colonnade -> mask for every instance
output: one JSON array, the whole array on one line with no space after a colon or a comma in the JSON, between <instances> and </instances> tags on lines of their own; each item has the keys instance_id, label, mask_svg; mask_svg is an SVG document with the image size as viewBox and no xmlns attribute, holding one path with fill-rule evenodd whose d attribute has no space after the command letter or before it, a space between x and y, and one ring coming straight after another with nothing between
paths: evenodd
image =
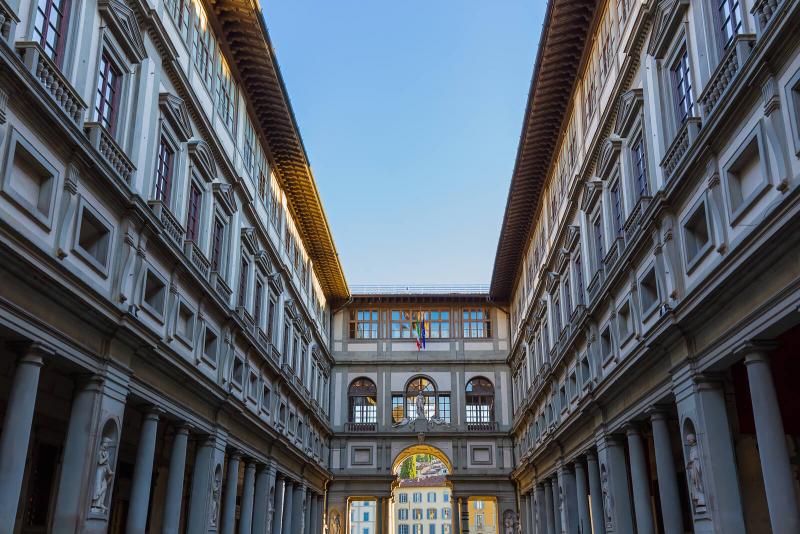
<instances>
[{"instance_id":1,"label":"colonnade","mask_svg":"<svg viewBox=\"0 0 800 534\"><path fill-rule=\"evenodd\" d=\"M200 430L174 416L168 417L164 409L152 404L143 407L130 483L128 507L124 525L124 532L135 534L151 531L153 514L158 513L163 534L215 532L222 534L320 534L322 530L323 496L314 491L308 482L282 469L274 458L252 458L230 444L225 429ZM125 405L130 402L124 376L113 372L103 377L95 375L80 378L76 383L63 449L63 460L49 522L51 532L107 532L114 501L115 481ZM54 351L34 342L26 346L15 363L0 436L0 532L15 532L42 366ZM154 498L157 441L166 426L172 436L165 487L158 499ZM187 463L190 439L195 444L193 462ZM187 467L192 469L191 483L186 483ZM240 465L245 467L239 493ZM240 501L238 526L236 521L237 497Z\"/></svg>"},{"instance_id":2,"label":"colonnade","mask_svg":"<svg viewBox=\"0 0 800 534\"><path fill-rule=\"evenodd\" d=\"M734 444L724 391L719 377L678 371L672 403L652 406L612 432L597 431L594 441L578 454L551 467L520 495L521 520L524 532L534 534L605 534L613 532L682 534L690 525L684 525L684 516L691 517L693 532L746 533L746 527ZM754 416L758 453L771 526L774 532L800 532L800 516L787 443L767 353L763 347L749 344L737 351L745 363ZM679 485L678 472L685 473L686 487L683 493ZM681 451L675 454L673 442L681 442ZM649 433L646 440L642 430L648 428ZM657 499L659 514L653 506ZM677 415L677 426L671 421ZM676 426L680 436L674 436Z\"/></svg>"}]
</instances>

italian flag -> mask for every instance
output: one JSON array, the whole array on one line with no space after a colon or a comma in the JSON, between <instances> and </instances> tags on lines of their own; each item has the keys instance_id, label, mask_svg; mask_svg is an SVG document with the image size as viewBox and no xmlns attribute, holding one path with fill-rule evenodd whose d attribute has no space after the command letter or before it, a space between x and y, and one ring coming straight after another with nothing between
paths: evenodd
<instances>
[{"instance_id":1,"label":"italian flag","mask_svg":"<svg viewBox=\"0 0 800 534\"><path fill-rule=\"evenodd\" d=\"M418 351L426 347L426 330L424 321L419 321L414 323L414 329L415 339Z\"/></svg>"}]
</instances>

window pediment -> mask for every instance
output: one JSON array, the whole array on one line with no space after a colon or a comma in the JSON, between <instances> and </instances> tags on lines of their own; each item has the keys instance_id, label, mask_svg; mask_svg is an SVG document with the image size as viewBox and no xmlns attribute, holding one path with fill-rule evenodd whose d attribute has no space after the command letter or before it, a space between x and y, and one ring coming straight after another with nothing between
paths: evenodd
<instances>
[{"instance_id":1,"label":"window pediment","mask_svg":"<svg viewBox=\"0 0 800 534\"><path fill-rule=\"evenodd\" d=\"M241 230L241 236L242 242L248 252L254 255L258 252L257 245L256 246L255 229L252 227L243 227Z\"/></svg>"},{"instance_id":2,"label":"window pediment","mask_svg":"<svg viewBox=\"0 0 800 534\"><path fill-rule=\"evenodd\" d=\"M98 8L101 14L108 23L110 29L132 63L139 63L148 56L147 55L143 39L135 13L126 3L119 0L100 0L98 3Z\"/></svg>"},{"instance_id":3,"label":"window pediment","mask_svg":"<svg viewBox=\"0 0 800 534\"><path fill-rule=\"evenodd\" d=\"M170 125L174 130L180 142L186 142L193 137L193 132L190 119L189 114L183 99L169 93L161 93L159 96L159 105L162 115L166 118Z\"/></svg>"},{"instance_id":4,"label":"window pediment","mask_svg":"<svg viewBox=\"0 0 800 534\"><path fill-rule=\"evenodd\" d=\"M641 115L643 104L643 90L639 88L628 90L620 96L616 121L614 129L615 134L623 138L628 137L637 119Z\"/></svg>"},{"instance_id":5,"label":"window pediment","mask_svg":"<svg viewBox=\"0 0 800 534\"><path fill-rule=\"evenodd\" d=\"M270 285L275 292L275 293L280 295L284 292L285 288L282 276L281 276L280 272L276 271L268 275Z\"/></svg>"},{"instance_id":6,"label":"window pediment","mask_svg":"<svg viewBox=\"0 0 800 534\"><path fill-rule=\"evenodd\" d=\"M575 225L570 225L567 227L567 231L564 244L565 248L572 250L575 245L577 244L579 235L579 226Z\"/></svg>"},{"instance_id":7,"label":"window pediment","mask_svg":"<svg viewBox=\"0 0 800 534\"><path fill-rule=\"evenodd\" d=\"M588 213L591 207L600 196L602 189L602 181L596 177L585 182L584 187L583 195L581 199L581 210Z\"/></svg>"},{"instance_id":8,"label":"window pediment","mask_svg":"<svg viewBox=\"0 0 800 534\"><path fill-rule=\"evenodd\" d=\"M204 179L208 182L212 182L216 176L216 165L213 154L209 145L204 140L196 140L188 143L188 150L194 164L196 165Z\"/></svg>"},{"instance_id":9,"label":"window pediment","mask_svg":"<svg viewBox=\"0 0 800 534\"><path fill-rule=\"evenodd\" d=\"M215 198L229 216L234 214L237 210L237 203L233 191L233 187L229 184L216 182L212 186Z\"/></svg>"},{"instance_id":10,"label":"window pediment","mask_svg":"<svg viewBox=\"0 0 800 534\"><path fill-rule=\"evenodd\" d=\"M264 273L270 273L272 268L268 253L265 250L261 249L255 253L255 260L260 270Z\"/></svg>"},{"instance_id":11,"label":"window pediment","mask_svg":"<svg viewBox=\"0 0 800 534\"><path fill-rule=\"evenodd\" d=\"M689 0L663 0L656 6L653 18L653 28L647 50L648 54L658 59L662 59L666 53L668 47L675 35L677 27L681 21L689 5Z\"/></svg>"},{"instance_id":12,"label":"window pediment","mask_svg":"<svg viewBox=\"0 0 800 534\"><path fill-rule=\"evenodd\" d=\"M613 167L617 160L621 146L621 139L616 136L611 136L605 140L601 146L597 166L597 171L601 179L607 179L611 173Z\"/></svg>"}]
</instances>

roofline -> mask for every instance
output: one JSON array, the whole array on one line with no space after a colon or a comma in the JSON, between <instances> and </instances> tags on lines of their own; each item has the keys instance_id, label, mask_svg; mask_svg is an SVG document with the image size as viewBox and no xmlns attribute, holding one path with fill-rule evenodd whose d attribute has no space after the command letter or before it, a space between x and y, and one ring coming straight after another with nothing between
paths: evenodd
<instances>
[{"instance_id":1,"label":"roofline","mask_svg":"<svg viewBox=\"0 0 800 534\"><path fill-rule=\"evenodd\" d=\"M556 63L564 69L564 58L556 53L545 58L545 51L550 45L551 31L554 37L564 34L560 26L569 25L570 20L559 20L555 12L572 7L578 12L571 15L576 18L582 17L579 12L582 7L588 10L589 24L594 17L598 0L549 0L532 76L512 178L509 187L503 220L497 246L490 288L491 299L498 302L508 302L519 277L524 250L529 241L541 198L542 187L549 171L564 121L571 101L581 62L587 51L587 37L591 24L580 27L585 33L575 34L580 41L581 52L579 56L568 56L568 66L571 70L568 96L561 95L561 109L556 112L555 121L533 121L539 100L546 97L535 98L540 87L542 71L553 69ZM533 149L528 143L532 129L542 124L546 127L554 122L559 126L546 134L552 145L543 161L523 162L528 157L535 158L537 154L529 154ZM522 219L512 220L514 210L520 210L525 214ZM538 134L534 142L538 147L544 143ZM560 19L569 19L568 14ZM526 184L531 190L524 190ZM564 44L560 42L553 46Z\"/></svg>"},{"instance_id":2,"label":"roofline","mask_svg":"<svg viewBox=\"0 0 800 534\"><path fill-rule=\"evenodd\" d=\"M259 3L249 0L217 0L211 7L218 21L231 52L240 79L239 88L246 96L254 112L254 118L274 160L276 175L288 199L288 203L298 231L311 260L323 292L332 301L346 301L350 294L330 227L314 177L282 74L269 35L264 14ZM236 46L231 44L235 40L246 41L248 46ZM247 31L257 28L261 31Z\"/></svg>"}]
</instances>

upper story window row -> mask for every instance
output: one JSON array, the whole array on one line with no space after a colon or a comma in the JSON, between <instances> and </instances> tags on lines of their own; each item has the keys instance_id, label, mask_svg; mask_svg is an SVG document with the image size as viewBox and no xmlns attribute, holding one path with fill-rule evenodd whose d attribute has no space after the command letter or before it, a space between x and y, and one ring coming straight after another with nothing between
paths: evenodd
<instances>
[{"instance_id":1,"label":"upper story window row","mask_svg":"<svg viewBox=\"0 0 800 534\"><path fill-rule=\"evenodd\" d=\"M350 309L349 314L349 339L376 339L380 338L411 339L423 335L428 339L477 338L492 338L492 323L489 309L480 307L455 309L448 308L430 309Z\"/></svg>"}]
</instances>

